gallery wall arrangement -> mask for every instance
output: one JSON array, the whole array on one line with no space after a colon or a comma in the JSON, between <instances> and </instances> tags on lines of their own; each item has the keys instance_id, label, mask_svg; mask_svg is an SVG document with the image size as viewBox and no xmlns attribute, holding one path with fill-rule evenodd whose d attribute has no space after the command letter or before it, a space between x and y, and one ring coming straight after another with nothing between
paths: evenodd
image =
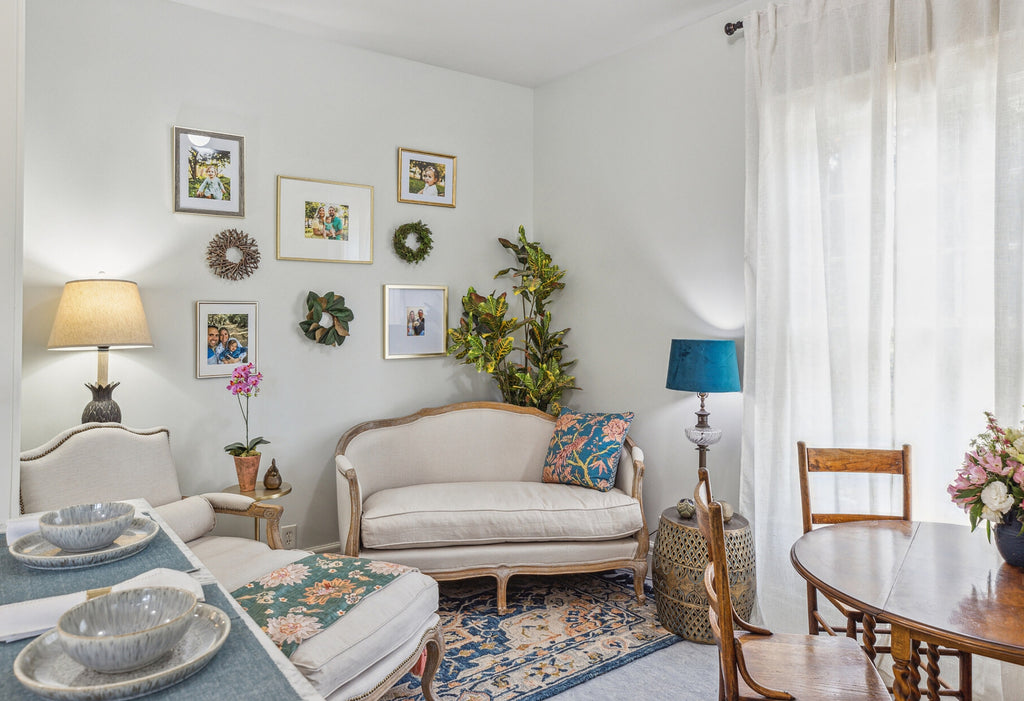
<instances>
[{"instance_id":1,"label":"gallery wall arrangement","mask_svg":"<svg viewBox=\"0 0 1024 701\"><path fill-rule=\"evenodd\" d=\"M373 264L374 186L281 175L277 176L277 260ZM173 130L174 166L174 212L244 217L244 136L174 126ZM448 351L448 291L446 285L384 285L382 331L384 359L444 357ZM196 375L198 379L231 376L233 364L257 363L257 302L196 301L195 331ZM398 148L398 202L455 208L456 156ZM305 315L297 327L307 338L318 344L339 347L349 336L354 314L341 294L309 291L305 300ZM239 229L226 229L213 236L207 247L206 260L213 274L231 282L251 277L260 267L260 254L256 240ZM396 227L391 243L396 256L412 265L423 262L433 249L433 233L421 219Z\"/></svg>"}]
</instances>

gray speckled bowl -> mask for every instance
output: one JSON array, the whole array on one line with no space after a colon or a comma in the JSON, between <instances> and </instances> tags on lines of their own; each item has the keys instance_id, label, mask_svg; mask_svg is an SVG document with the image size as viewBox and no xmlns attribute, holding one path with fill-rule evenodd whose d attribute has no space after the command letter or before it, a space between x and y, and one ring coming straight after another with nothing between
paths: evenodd
<instances>
[{"instance_id":1,"label":"gray speckled bowl","mask_svg":"<svg viewBox=\"0 0 1024 701\"><path fill-rule=\"evenodd\" d=\"M124 672L140 668L152 662L172 648L182 638L192 619L192 613L197 604L197 597L188 591L171 587L151 587L114 592L80 604L65 612L59 619L57 630L62 647L67 655L87 668L102 673Z\"/></svg>"},{"instance_id":2,"label":"gray speckled bowl","mask_svg":"<svg viewBox=\"0 0 1024 701\"><path fill-rule=\"evenodd\" d=\"M46 513L39 520L40 535L46 540L67 552L84 552L108 546L127 529L134 517L134 505L122 502L99 503L75 505Z\"/></svg>"}]
</instances>

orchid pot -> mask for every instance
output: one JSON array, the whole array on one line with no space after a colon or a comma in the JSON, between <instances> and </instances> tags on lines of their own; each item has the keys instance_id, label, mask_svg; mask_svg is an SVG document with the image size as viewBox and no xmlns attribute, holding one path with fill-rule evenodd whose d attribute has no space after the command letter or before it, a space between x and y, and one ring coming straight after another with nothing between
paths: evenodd
<instances>
[{"instance_id":1,"label":"orchid pot","mask_svg":"<svg viewBox=\"0 0 1024 701\"><path fill-rule=\"evenodd\" d=\"M258 453L254 455L244 456L233 456L234 463L240 492L251 492L255 490L256 479L262 455Z\"/></svg>"}]
</instances>

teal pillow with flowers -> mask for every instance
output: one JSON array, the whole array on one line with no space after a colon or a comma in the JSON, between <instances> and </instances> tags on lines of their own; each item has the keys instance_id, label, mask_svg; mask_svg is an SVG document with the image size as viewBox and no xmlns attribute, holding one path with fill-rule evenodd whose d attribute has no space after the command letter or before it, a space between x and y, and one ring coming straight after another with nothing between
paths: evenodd
<instances>
[{"instance_id":1,"label":"teal pillow with flowers","mask_svg":"<svg viewBox=\"0 0 1024 701\"><path fill-rule=\"evenodd\" d=\"M544 464L542 482L577 485L605 492L613 488L622 446L634 416L633 412L615 413L582 413L564 408L557 419Z\"/></svg>"}]
</instances>

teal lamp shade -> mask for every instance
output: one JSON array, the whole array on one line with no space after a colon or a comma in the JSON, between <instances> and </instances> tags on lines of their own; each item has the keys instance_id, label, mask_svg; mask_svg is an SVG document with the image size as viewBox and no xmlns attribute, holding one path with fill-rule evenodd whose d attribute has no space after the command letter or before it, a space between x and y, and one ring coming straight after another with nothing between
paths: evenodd
<instances>
[{"instance_id":1,"label":"teal lamp shade","mask_svg":"<svg viewBox=\"0 0 1024 701\"><path fill-rule=\"evenodd\" d=\"M741 390L735 344L734 340L704 340L672 339L671 346L666 388L675 390L702 393L712 393L735 392Z\"/></svg>"}]
</instances>

